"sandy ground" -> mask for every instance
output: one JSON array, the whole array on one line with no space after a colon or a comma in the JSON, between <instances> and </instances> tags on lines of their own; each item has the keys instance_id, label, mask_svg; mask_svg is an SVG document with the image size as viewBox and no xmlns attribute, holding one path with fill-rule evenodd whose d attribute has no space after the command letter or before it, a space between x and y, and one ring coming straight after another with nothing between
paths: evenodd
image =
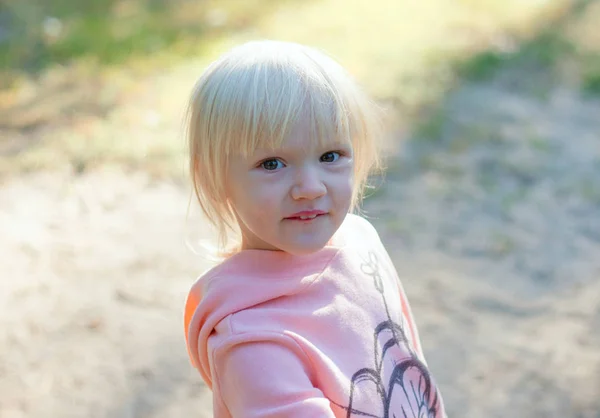
<instances>
[{"instance_id":1,"label":"sandy ground","mask_svg":"<svg viewBox=\"0 0 600 418\"><path fill-rule=\"evenodd\" d=\"M2 417L142 417L209 416L207 394L187 363L182 334L181 315L183 299L193 277L205 267L184 245L187 193L180 187L164 183L154 184L143 174L127 174L120 172L96 172L82 177L43 173L17 180L3 187L1 194L3 243L2 322L0 397Z\"/></svg>"},{"instance_id":2,"label":"sandy ground","mask_svg":"<svg viewBox=\"0 0 600 418\"><path fill-rule=\"evenodd\" d=\"M501 82L464 86L447 98L444 116L439 122L438 138L433 142L423 138L406 142L402 156L396 161L382 195L367 203L406 286L418 319L429 362L443 389L451 417L600 417L600 102L586 101L568 89L553 88L545 98L535 98L519 85L512 89Z\"/></svg>"},{"instance_id":3,"label":"sandy ground","mask_svg":"<svg viewBox=\"0 0 600 418\"><path fill-rule=\"evenodd\" d=\"M366 203L366 209L388 247L409 294L431 369L439 382L451 417L600 417L600 103L557 88L542 100L522 89L491 83L464 86L448 96L435 138L410 138L394 158L384 187ZM155 179L144 172L109 168L76 174L72 170L40 172L5 179L0 190L0 263L3 277L0 286L0 417L211 417L210 395L188 363L183 339L182 306L188 287L209 264L185 246L210 234L195 210L186 219L189 191L185 184Z\"/></svg>"}]
</instances>

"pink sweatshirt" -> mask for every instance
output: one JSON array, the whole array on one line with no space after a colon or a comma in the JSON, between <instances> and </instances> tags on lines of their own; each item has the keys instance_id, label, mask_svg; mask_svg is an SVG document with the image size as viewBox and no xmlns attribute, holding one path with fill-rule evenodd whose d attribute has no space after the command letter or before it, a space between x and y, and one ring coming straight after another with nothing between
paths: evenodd
<instances>
[{"instance_id":1,"label":"pink sweatshirt","mask_svg":"<svg viewBox=\"0 0 600 418\"><path fill-rule=\"evenodd\" d=\"M191 360L213 392L214 417L445 417L442 399L428 371L410 309L395 269L375 230L367 220L349 214L327 247L309 256L294 256L280 251L246 250L233 256L204 274L192 287L185 308L185 333Z\"/></svg>"}]
</instances>

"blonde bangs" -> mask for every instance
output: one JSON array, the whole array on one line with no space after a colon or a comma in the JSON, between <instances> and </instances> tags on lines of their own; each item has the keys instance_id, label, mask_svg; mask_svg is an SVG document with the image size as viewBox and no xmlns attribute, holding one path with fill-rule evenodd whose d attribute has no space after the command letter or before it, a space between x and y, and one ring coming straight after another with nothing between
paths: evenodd
<instances>
[{"instance_id":1,"label":"blonde bangs","mask_svg":"<svg viewBox=\"0 0 600 418\"><path fill-rule=\"evenodd\" d=\"M361 125L351 116L352 97L348 97L348 91L340 86L333 85L324 75L302 61L283 65L279 62L260 62L253 65L238 65L227 73L228 82L220 86L218 95L219 99L214 101L212 107L213 116L208 121L212 134L220 140L221 151L226 155L240 152L245 156L251 154L257 149L274 149L282 147L290 132L297 123L302 118L310 123L310 140L320 145L331 143L349 143L352 137L362 132Z\"/></svg>"}]
</instances>

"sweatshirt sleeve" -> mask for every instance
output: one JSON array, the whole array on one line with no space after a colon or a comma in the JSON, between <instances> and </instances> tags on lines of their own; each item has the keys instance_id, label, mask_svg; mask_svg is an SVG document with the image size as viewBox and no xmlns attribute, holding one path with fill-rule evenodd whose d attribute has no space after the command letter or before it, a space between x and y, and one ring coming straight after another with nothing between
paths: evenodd
<instances>
[{"instance_id":1,"label":"sweatshirt sleeve","mask_svg":"<svg viewBox=\"0 0 600 418\"><path fill-rule=\"evenodd\" d=\"M309 375L309 370L306 364L307 358L293 339L284 335L278 335L272 338L223 344L213 352L213 387L217 389L214 412L216 418L224 416L251 418L302 417L328 418L334 416L328 400L319 389L314 386Z\"/></svg>"}]
</instances>

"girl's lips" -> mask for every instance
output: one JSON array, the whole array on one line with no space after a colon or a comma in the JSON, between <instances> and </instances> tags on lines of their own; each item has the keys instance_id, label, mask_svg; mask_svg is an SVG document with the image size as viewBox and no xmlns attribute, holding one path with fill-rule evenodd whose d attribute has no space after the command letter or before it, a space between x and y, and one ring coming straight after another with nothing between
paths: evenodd
<instances>
[{"instance_id":1,"label":"girl's lips","mask_svg":"<svg viewBox=\"0 0 600 418\"><path fill-rule=\"evenodd\" d=\"M320 214L306 215L301 215L306 218L304 218L304 219L299 216L294 216L286 218L284 219L287 220L295 221L299 222L308 223L327 214L328 213L318 213ZM306 216L310 216L311 217L306 217Z\"/></svg>"},{"instance_id":2,"label":"girl's lips","mask_svg":"<svg viewBox=\"0 0 600 418\"><path fill-rule=\"evenodd\" d=\"M307 211L303 211L295 213L292 215L284 219L294 219L303 217L308 218L326 214L328 213L320 210L309 210Z\"/></svg>"}]
</instances>

